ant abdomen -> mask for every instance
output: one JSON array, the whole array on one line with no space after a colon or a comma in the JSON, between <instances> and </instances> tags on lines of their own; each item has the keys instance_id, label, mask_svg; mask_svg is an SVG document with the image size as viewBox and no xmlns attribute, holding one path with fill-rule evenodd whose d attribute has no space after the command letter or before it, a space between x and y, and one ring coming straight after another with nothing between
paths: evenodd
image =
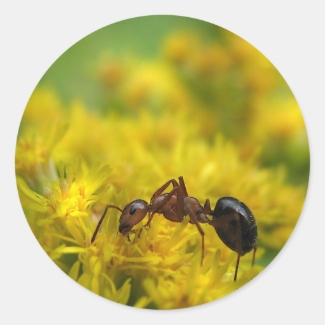
<instances>
[{"instance_id":1,"label":"ant abdomen","mask_svg":"<svg viewBox=\"0 0 325 325\"><path fill-rule=\"evenodd\" d=\"M214 209L211 213L213 219L210 223L215 229L218 235L225 245L242 256L249 252L256 247L257 238L258 236L256 222L252 212L244 203L233 197L224 197L219 199Z\"/></svg>"},{"instance_id":2,"label":"ant abdomen","mask_svg":"<svg viewBox=\"0 0 325 325\"><path fill-rule=\"evenodd\" d=\"M237 257L234 279L236 282L240 258L240 257L253 250L253 254L252 265L254 265L256 249L257 239L258 236L256 222L252 212L244 203L233 197L223 197L218 200L214 209L210 214L214 218L209 222L215 229L219 237L225 245L238 254Z\"/></svg>"}]
</instances>

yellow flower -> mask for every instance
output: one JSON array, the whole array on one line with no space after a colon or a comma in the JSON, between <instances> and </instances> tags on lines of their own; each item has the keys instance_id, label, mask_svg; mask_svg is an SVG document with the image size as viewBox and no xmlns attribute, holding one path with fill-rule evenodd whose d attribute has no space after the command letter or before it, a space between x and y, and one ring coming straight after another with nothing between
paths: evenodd
<instances>
[{"instance_id":1,"label":"yellow flower","mask_svg":"<svg viewBox=\"0 0 325 325\"><path fill-rule=\"evenodd\" d=\"M174 63L181 64L187 61L191 56L197 49L198 42L197 38L190 33L182 32L180 33L172 34L166 41L164 45L163 52L167 59Z\"/></svg>"},{"instance_id":2,"label":"yellow flower","mask_svg":"<svg viewBox=\"0 0 325 325\"><path fill-rule=\"evenodd\" d=\"M45 186L42 190L42 194L36 192L30 189L26 183L21 177L17 177L18 188L23 201L23 206L29 216L29 223L35 235L43 247L53 260L59 260L63 254L67 254L81 252L88 242L91 235L92 225L92 220L90 217L90 208L108 189L107 178L112 170L107 166L95 165L90 169L78 159L69 164L64 167L63 163L59 164L59 174L56 180L53 180L50 187ZM64 243L72 243L81 247L66 247L66 244L59 245L62 239Z\"/></svg>"},{"instance_id":3,"label":"yellow flower","mask_svg":"<svg viewBox=\"0 0 325 325\"><path fill-rule=\"evenodd\" d=\"M199 35L185 33L170 36L166 41L163 56L151 61L110 58L102 67L99 82L104 83L107 103L100 113L87 107L80 101L74 101L66 108L52 91L37 88L26 107L18 135L16 153L16 172L19 195L28 222L36 238L52 260L76 282L95 293L116 302L140 308L159 309L185 308L202 304L218 299L234 291L258 275L271 261L287 241L299 217L305 198L307 182L295 186L287 180L295 161L309 158L307 137L299 107L279 76L266 59L244 42L225 37L216 42L201 39ZM144 226L148 220L147 216L136 225L128 237L118 232L121 212L110 207L94 242L90 241L107 204L122 208L137 198L149 202L156 190L169 180L184 176L188 193L203 205L206 199L210 199L212 209L220 197L229 196L236 197L250 208L255 216L259 235L258 240L255 265L251 266L253 251L241 257L237 279L233 281L237 255L224 244L210 224L201 224L204 234L204 260L201 266L201 234L186 216L182 222L171 222L159 214L155 215L149 228ZM274 92L281 93L281 100L276 96L272 102ZM284 152L289 154L288 160L281 159Z\"/></svg>"},{"instance_id":4,"label":"yellow flower","mask_svg":"<svg viewBox=\"0 0 325 325\"><path fill-rule=\"evenodd\" d=\"M90 162L90 167L80 159L73 160L70 164L56 163L58 175L56 180L39 192L32 191L22 179L18 177L18 185L24 209L31 227L42 246L58 266L84 287L106 298L125 304L142 308L165 309L180 308L198 305L223 297L252 279L264 268L260 262L266 249L280 249L288 238L297 220L303 204L304 190L285 184L283 171L279 170L256 169L257 154L243 163L235 146L219 135L209 144L194 135L198 132L194 122L183 127L179 124L168 123L168 114L157 120L147 113L141 111L135 124L133 118L108 114L106 118L100 118L78 106L78 116L74 114L64 143L53 149L53 156L70 156L82 153ZM136 232L128 238L118 233L119 212L113 208L109 210L95 241L91 245L90 240L106 204L114 204L121 208L134 199L140 198L149 202L152 195L166 180L184 175L189 194L197 197L202 204L209 197L212 207L220 196L234 196L246 203L254 212L258 224L259 242L255 267L251 266L252 252L241 258L237 281L233 282L236 254L223 244L212 227L206 224L201 224L205 235L205 259L201 268L201 237L195 225L189 224L188 217L181 223L172 223L159 214L155 216L149 229L142 228L147 219L135 226ZM95 126L100 142L91 148L75 146L81 131L86 138L92 134ZM114 169L96 164L93 156L97 148L106 145L109 151L99 149L97 157L109 161ZM164 139L164 132L158 129L169 124L169 131L176 135L170 143ZM173 116L179 120L184 118L183 112ZM94 126L90 130L86 128L87 122ZM295 200L287 200L288 195ZM85 129L79 129L84 124Z\"/></svg>"}]
</instances>

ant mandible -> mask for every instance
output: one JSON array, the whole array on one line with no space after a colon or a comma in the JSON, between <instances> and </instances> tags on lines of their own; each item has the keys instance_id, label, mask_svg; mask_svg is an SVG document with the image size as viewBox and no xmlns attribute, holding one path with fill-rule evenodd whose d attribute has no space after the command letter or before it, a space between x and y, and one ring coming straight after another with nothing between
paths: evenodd
<instances>
[{"instance_id":1,"label":"ant mandible","mask_svg":"<svg viewBox=\"0 0 325 325\"><path fill-rule=\"evenodd\" d=\"M107 205L92 237L91 244L95 239L109 207L117 209L122 213L119 220L119 232L124 235L128 236L134 226L143 220L148 213L149 215L148 221L145 226L149 226L155 213L162 214L167 219L173 222L182 222L185 216L189 215L190 219L190 223L195 224L202 238L202 242L201 247L202 251L201 260L201 265L203 264L204 254L204 233L199 223L207 223L215 228L216 232L225 245L238 254L234 278L236 282L240 257L254 249L252 264L254 266L257 238L257 228L254 216L250 210L246 205L235 198L229 197L224 197L219 199L214 210L211 209L209 199L206 200L204 206L201 206L198 200L193 197L189 197L185 185L184 178L179 176L179 185L175 179L169 180L154 193L149 204L145 201L140 199L135 200L125 206L123 210L116 206L112 205ZM170 193L163 193L170 184L174 187ZM213 219L211 221L206 215L211 215Z\"/></svg>"}]
</instances>

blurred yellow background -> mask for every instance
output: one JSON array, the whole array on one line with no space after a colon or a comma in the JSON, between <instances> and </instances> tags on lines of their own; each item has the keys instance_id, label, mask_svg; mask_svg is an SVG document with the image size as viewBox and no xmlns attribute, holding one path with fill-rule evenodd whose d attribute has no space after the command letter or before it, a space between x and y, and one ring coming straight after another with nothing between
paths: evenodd
<instances>
[{"instance_id":1,"label":"blurred yellow background","mask_svg":"<svg viewBox=\"0 0 325 325\"><path fill-rule=\"evenodd\" d=\"M257 50L244 40L228 31L217 26L199 20L173 16L149 16L122 21L101 29L83 39L74 45L53 64L41 79L37 88L47 88L54 89L64 107L68 108L75 100L80 100L88 109L106 114L112 111L122 114L134 114L142 108L155 115L181 110L185 110L189 119L201 118L196 127L201 129L201 135L210 140L218 132L239 143L243 157L248 157L257 146L262 151L260 157L262 166L286 165L288 180L296 184L307 183L309 170L309 152L306 131L299 107L288 85L273 65Z\"/></svg>"}]
</instances>

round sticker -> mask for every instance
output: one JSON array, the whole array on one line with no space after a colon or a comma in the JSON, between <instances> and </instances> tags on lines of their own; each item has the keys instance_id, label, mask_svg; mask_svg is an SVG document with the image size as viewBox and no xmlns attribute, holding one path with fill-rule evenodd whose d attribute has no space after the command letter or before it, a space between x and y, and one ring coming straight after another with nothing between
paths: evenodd
<instances>
[{"instance_id":1,"label":"round sticker","mask_svg":"<svg viewBox=\"0 0 325 325\"><path fill-rule=\"evenodd\" d=\"M31 95L22 118L17 139L15 166L18 192L25 215L32 231L41 246L57 266L77 283L98 295L118 303L139 308L163 310L191 307L217 300L235 291L253 279L268 266L286 243L297 222L305 200L309 174L309 146L303 117L293 94L280 73L258 50L241 38L218 26L196 19L174 16L148 16L121 21L92 33L68 49L46 72Z\"/></svg>"}]
</instances>

